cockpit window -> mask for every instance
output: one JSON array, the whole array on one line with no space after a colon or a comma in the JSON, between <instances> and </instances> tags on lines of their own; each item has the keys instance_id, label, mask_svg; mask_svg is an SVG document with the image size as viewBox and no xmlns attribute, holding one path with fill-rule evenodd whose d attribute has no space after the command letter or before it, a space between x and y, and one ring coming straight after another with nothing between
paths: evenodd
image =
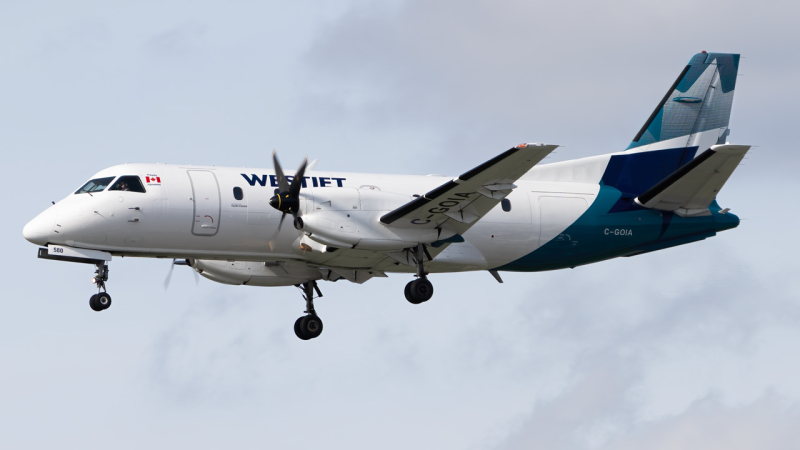
<instances>
[{"instance_id":1,"label":"cockpit window","mask_svg":"<svg viewBox=\"0 0 800 450\"><path fill-rule=\"evenodd\" d=\"M85 193L98 192L103 191L114 178L115 177L104 177L90 180L78 190L74 193L77 194Z\"/></svg>"},{"instance_id":2,"label":"cockpit window","mask_svg":"<svg viewBox=\"0 0 800 450\"><path fill-rule=\"evenodd\" d=\"M142 183L138 176L121 176L109 189L109 191L124 191L144 193L146 192Z\"/></svg>"}]
</instances>

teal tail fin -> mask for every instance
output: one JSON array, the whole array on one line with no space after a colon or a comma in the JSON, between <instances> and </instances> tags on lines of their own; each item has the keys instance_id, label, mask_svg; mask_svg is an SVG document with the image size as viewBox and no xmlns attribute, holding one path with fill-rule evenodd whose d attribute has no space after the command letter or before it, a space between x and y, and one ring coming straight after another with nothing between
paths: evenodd
<instances>
[{"instance_id":1,"label":"teal tail fin","mask_svg":"<svg viewBox=\"0 0 800 450\"><path fill-rule=\"evenodd\" d=\"M713 145L725 143L729 132L728 128L740 57L740 54L709 53L704 52L694 55L687 66L683 70L628 147L629 151L646 151L697 146L700 153Z\"/></svg>"}]
</instances>

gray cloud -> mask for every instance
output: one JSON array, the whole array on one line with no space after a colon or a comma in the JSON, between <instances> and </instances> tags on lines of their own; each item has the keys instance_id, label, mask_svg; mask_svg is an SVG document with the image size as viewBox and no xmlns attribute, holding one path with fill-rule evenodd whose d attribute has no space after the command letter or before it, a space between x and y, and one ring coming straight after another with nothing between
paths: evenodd
<instances>
[{"instance_id":1,"label":"gray cloud","mask_svg":"<svg viewBox=\"0 0 800 450\"><path fill-rule=\"evenodd\" d=\"M646 447L656 449L689 448L706 449L749 449L753 448L788 449L794 448L800 434L796 426L800 411L798 403L788 403L778 395L768 392L755 402L737 405L726 405L713 398L703 398L694 403L684 413L652 423L646 423L626 438L611 442L608 448L619 449L632 449Z\"/></svg>"},{"instance_id":2,"label":"gray cloud","mask_svg":"<svg viewBox=\"0 0 800 450\"><path fill-rule=\"evenodd\" d=\"M161 33L149 39L144 45L144 49L155 56L167 60L172 60L184 58L197 55L205 46L203 42L207 31L206 27L198 24L185 24L175 28Z\"/></svg>"},{"instance_id":3,"label":"gray cloud","mask_svg":"<svg viewBox=\"0 0 800 450\"><path fill-rule=\"evenodd\" d=\"M676 2L644 8L638 2L489 2L477 1L405 2L394 8L376 4L354 9L328 26L305 57L312 74L308 81L326 92L309 97L305 108L320 111L319 121L341 121L343 114L366 127L436 129L439 141L417 145L435 148L449 158L484 154L521 140L541 140L569 146L562 159L624 149L688 58L699 50L738 51L751 58L742 63L745 79L741 90L759 90L781 108L789 105L770 80L789 80L797 74L798 62L777 56L788 50L790 27L782 27L786 14L776 14L777 5L748 11L748 25L733 33L720 33L715 29L739 24L745 3L715 2ZM751 112L737 99L735 119ZM687 10L699 20L686 20ZM764 123L756 118L747 125ZM773 123L783 123L783 118L773 118ZM744 126L735 122L735 133Z\"/></svg>"},{"instance_id":4,"label":"gray cloud","mask_svg":"<svg viewBox=\"0 0 800 450\"><path fill-rule=\"evenodd\" d=\"M779 329L791 330L797 322L800 307L795 290L777 283L781 276L766 279L753 275L753 269L729 253L724 273L719 273L712 257L714 253L698 253L693 261L684 261L683 267L676 265L680 259L661 257L662 263L644 258L637 268L621 261L613 265L625 268L624 285L611 293L604 291L603 300L586 293L586 287L607 285L596 280L613 276L614 270L592 270L583 283L569 283L576 275L559 274L535 292L548 297L520 305L530 328L525 334L546 340L546 345L569 349L562 355L572 362L565 377L568 386L554 395L538 401L498 448L751 448L761 442L766 448L789 448L799 435L794 426L798 411L796 392L787 392L784 378L798 369L793 363L757 381L749 377L732 376L737 381L719 382L733 374L754 371L754 366L764 363L752 357L765 350L765 337ZM781 342L769 340L768 346L779 346L778 354L797 348L794 340ZM658 278L646 276L658 272ZM561 289L554 288L553 283L562 285Z\"/></svg>"}]
</instances>

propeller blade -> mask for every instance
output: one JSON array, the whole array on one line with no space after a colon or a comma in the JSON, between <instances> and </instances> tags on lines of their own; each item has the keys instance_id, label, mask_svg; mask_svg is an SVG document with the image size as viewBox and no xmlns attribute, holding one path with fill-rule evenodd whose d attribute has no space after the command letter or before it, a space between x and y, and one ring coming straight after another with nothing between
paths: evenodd
<instances>
[{"instance_id":1,"label":"propeller blade","mask_svg":"<svg viewBox=\"0 0 800 450\"><path fill-rule=\"evenodd\" d=\"M286 216L286 213L284 212L281 217L280 222L279 220L279 225L277 229L276 234L279 233L282 227L282 224Z\"/></svg>"},{"instance_id":2,"label":"propeller blade","mask_svg":"<svg viewBox=\"0 0 800 450\"><path fill-rule=\"evenodd\" d=\"M289 184L283 172L275 151L273 151L273 161L274 167L278 181L279 188L280 192L285 192L290 190Z\"/></svg>"},{"instance_id":3,"label":"propeller blade","mask_svg":"<svg viewBox=\"0 0 800 450\"><path fill-rule=\"evenodd\" d=\"M307 157L300 166L297 171L294 177L291 185L289 189L289 192L292 197L298 197L299 193L302 186L304 174L306 167L308 163Z\"/></svg>"},{"instance_id":4,"label":"propeller blade","mask_svg":"<svg viewBox=\"0 0 800 450\"><path fill-rule=\"evenodd\" d=\"M274 245L280 232L282 225L283 222L286 216L286 212L284 212L281 217L278 228L270 239L268 243L269 243L270 250L274 250Z\"/></svg>"},{"instance_id":5,"label":"propeller blade","mask_svg":"<svg viewBox=\"0 0 800 450\"><path fill-rule=\"evenodd\" d=\"M170 264L170 268L169 270L166 278L163 284L163 285L165 292L168 288L174 271L175 263L174 265L175 261L173 258L173 262Z\"/></svg>"},{"instance_id":6,"label":"propeller blade","mask_svg":"<svg viewBox=\"0 0 800 450\"><path fill-rule=\"evenodd\" d=\"M197 271L193 269L193 273L196 285L199 285L200 280L200 276L198 272Z\"/></svg>"}]
</instances>

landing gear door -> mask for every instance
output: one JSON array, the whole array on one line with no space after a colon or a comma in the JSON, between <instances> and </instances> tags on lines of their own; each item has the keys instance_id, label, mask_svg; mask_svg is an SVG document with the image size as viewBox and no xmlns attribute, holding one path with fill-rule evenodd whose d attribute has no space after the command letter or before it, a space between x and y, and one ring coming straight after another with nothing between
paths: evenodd
<instances>
[{"instance_id":1,"label":"landing gear door","mask_svg":"<svg viewBox=\"0 0 800 450\"><path fill-rule=\"evenodd\" d=\"M198 236L212 236L218 233L220 222L220 211L221 207L219 186L216 178L213 172L202 170L190 170L187 171L192 187L192 198L194 206L192 233Z\"/></svg>"}]
</instances>

